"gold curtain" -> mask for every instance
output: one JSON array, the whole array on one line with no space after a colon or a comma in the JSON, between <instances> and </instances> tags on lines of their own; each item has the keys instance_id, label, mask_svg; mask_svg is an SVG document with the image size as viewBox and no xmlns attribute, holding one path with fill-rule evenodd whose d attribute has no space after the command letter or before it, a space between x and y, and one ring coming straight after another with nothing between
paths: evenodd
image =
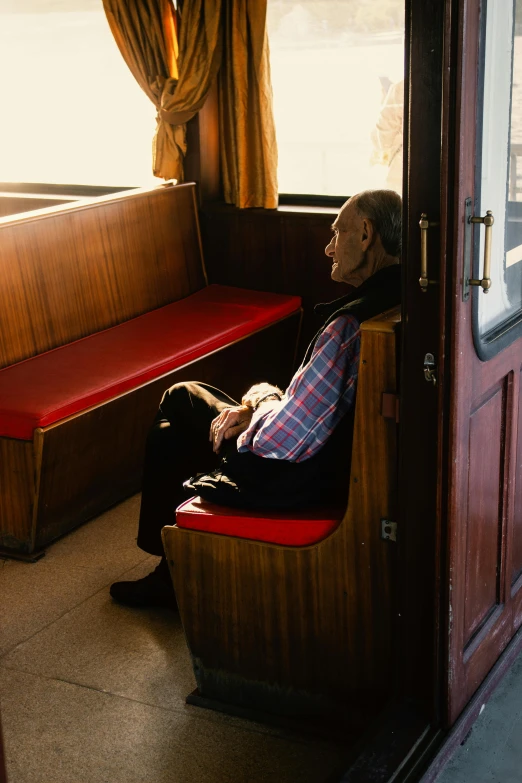
<instances>
[{"instance_id":1,"label":"gold curtain","mask_svg":"<svg viewBox=\"0 0 522 783\"><path fill-rule=\"evenodd\" d=\"M221 0L187 0L184 5L180 39L178 44L177 17L171 0L103 0L105 12L113 35L124 59L139 84L157 108L157 125L153 143L153 175L167 179L183 180L183 159L186 152L186 134L185 123L195 115L203 105L212 81L218 70L221 57Z\"/></svg>"},{"instance_id":2,"label":"gold curtain","mask_svg":"<svg viewBox=\"0 0 522 783\"><path fill-rule=\"evenodd\" d=\"M242 208L249 207L276 208L278 201L277 172L277 148L272 108L272 93L270 75L269 51L266 23L267 0L232 0L224 4L224 37L225 43L219 79L220 117L220 151L225 201Z\"/></svg>"},{"instance_id":3,"label":"gold curtain","mask_svg":"<svg viewBox=\"0 0 522 783\"><path fill-rule=\"evenodd\" d=\"M219 68L220 124L220 155L225 200L241 208L256 207L275 208L277 204L277 149L273 117L268 42L266 30L267 0L185 0L182 7L181 28L178 38L176 13L170 0L103 0L108 22L121 53L134 76L158 110L157 126L153 144L153 173L160 178L183 180L183 159L186 152L185 124L202 107L212 82Z\"/></svg>"}]
</instances>

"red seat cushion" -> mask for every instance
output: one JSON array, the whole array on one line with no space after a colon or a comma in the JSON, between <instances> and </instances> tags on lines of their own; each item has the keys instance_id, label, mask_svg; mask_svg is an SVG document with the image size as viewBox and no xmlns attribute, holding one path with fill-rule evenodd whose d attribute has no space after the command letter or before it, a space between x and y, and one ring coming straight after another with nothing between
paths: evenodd
<instances>
[{"instance_id":1,"label":"red seat cushion","mask_svg":"<svg viewBox=\"0 0 522 783\"><path fill-rule=\"evenodd\" d=\"M229 508L210 503L197 496L181 504L176 511L176 527L290 546L307 546L318 542L330 535L338 526L344 514L344 509L324 509L281 511L255 511Z\"/></svg>"},{"instance_id":2,"label":"red seat cushion","mask_svg":"<svg viewBox=\"0 0 522 783\"><path fill-rule=\"evenodd\" d=\"M29 440L35 428L49 425L68 416L121 394L286 317L300 308L300 297L267 293L217 285L212 285L184 299L140 316L124 323L23 361L0 371L0 436Z\"/></svg>"}]
</instances>

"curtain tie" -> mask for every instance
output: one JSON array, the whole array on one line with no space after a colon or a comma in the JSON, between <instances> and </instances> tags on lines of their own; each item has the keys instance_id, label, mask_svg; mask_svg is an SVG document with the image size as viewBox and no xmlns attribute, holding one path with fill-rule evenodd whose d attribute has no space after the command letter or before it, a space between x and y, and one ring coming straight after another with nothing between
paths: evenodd
<instances>
[{"instance_id":1,"label":"curtain tie","mask_svg":"<svg viewBox=\"0 0 522 783\"><path fill-rule=\"evenodd\" d=\"M197 112L188 111L176 112L169 112L162 109L159 109L157 117L160 120L168 123L174 126L184 124L194 117Z\"/></svg>"}]
</instances>

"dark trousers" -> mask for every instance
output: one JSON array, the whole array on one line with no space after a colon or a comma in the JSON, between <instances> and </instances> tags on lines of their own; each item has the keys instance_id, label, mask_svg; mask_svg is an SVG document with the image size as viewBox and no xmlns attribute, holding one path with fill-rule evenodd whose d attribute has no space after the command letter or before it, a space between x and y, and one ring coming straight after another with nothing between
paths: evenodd
<instances>
[{"instance_id":1,"label":"dark trousers","mask_svg":"<svg viewBox=\"0 0 522 783\"><path fill-rule=\"evenodd\" d=\"M182 486L183 482L198 472L209 472L219 463L219 457L213 451L209 437L210 423L224 408L238 403L218 389L204 383L188 382L174 385L166 391L147 439L142 486L142 498L137 543L140 548L153 555L164 555L160 530L166 525L175 524L175 508L189 497Z\"/></svg>"}]
</instances>

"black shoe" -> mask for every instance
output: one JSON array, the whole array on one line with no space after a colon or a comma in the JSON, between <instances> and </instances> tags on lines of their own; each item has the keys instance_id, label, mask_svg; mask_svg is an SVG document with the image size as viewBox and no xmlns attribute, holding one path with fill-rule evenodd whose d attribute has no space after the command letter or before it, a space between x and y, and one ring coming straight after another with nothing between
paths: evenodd
<instances>
[{"instance_id":1,"label":"black shoe","mask_svg":"<svg viewBox=\"0 0 522 783\"><path fill-rule=\"evenodd\" d=\"M133 607L168 607L176 610L177 606L175 594L170 577L166 561L163 557L161 562L153 572L141 579L134 581L123 581L113 583L110 588L110 595L116 602Z\"/></svg>"}]
</instances>

